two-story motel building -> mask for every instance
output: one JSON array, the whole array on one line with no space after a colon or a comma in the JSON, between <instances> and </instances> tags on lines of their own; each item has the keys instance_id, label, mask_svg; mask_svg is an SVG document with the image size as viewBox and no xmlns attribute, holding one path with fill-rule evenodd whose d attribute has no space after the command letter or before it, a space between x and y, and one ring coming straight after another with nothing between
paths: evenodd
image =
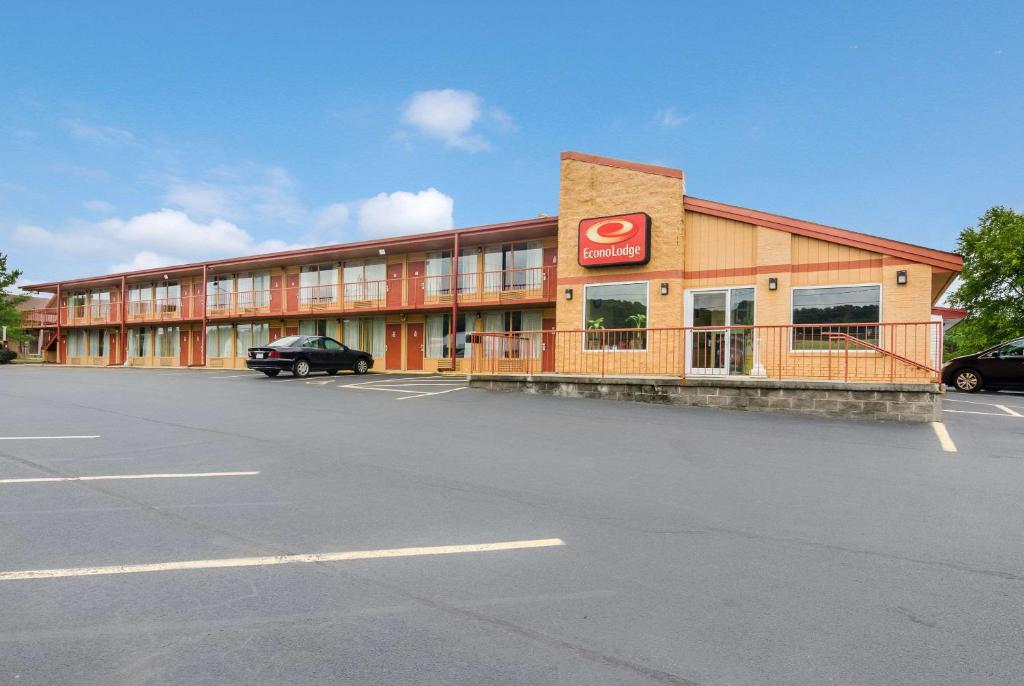
<instances>
[{"instance_id":1,"label":"two-story motel building","mask_svg":"<svg viewBox=\"0 0 1024 686\"><path fill-rule=\"evenodd\" d=\"M935 324L931 309L961 269L961 258L955 254L686 195L682 171L566 151L561 158L559 215L499 224L37 284L25 288L53 295L47 307L25 315L25 326L42 329L46 360L63 364L243 368L246 349L292 333L324 334L374 355L376 371L469 371L472 365L493 371L805 377L934 380L942 326Z\"/></svg>"}]
</instances>

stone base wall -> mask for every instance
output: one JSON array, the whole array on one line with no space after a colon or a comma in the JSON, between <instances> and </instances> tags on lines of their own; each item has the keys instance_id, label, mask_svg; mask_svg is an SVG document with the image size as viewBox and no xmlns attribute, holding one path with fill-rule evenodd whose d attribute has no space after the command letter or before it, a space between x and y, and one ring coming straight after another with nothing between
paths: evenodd
<instances>
[{"instance_id":1,"label":"stone base wall","mask_svg":"<svg viewBox=\"0 0 1024 686\"><path fill-rule=\"evenodd\" d=\"M585 397L692 406L704 406L743 410L795 412L820 416L915 422L941 421L941 400L944 392L940 384L889 384L747 379L687 379L619 377L601 378L555 375L472 374L468 386L495 391L513 391L569 397Z\"/></svg>"}]
</instances>

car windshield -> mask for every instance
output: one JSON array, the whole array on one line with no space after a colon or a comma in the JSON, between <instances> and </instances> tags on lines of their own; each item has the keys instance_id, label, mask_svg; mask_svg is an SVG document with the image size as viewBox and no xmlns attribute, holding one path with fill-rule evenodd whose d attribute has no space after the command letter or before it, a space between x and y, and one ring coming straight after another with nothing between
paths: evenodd
<instances>
[{"instance_id":1,"label":"car windshield","mask_svg":"<svg viewBox=\"0 0 1024 686\"><path fill-rule=\"evenodd\" d=\"M269 344L269 347L291 347L295 346L301 337L299 336L286 336L288 337L281 338L274 341Z\"/></svg>"}]
</instances>

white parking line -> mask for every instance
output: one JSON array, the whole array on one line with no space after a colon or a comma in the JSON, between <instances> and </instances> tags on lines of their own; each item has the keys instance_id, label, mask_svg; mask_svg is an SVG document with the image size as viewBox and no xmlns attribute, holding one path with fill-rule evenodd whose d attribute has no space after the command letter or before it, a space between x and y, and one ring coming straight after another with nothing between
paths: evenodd
<instances>
[{"instance_id":1,"label":"white parking line","mask_svg":"<svg viewBox=\"0 0 1024 686\"><path fill-rule=\"evenodd\" d=\"M941 422L932 422L931 424L942 448L946 452L957 452L956 446L952 440L945 425Z\"/></svg>"},{"instance_id":2,"label":"white parking line","mask_svg":"<svg viewBox=\"0 0 1024 686\"><path fill-rule=\"evenodd\" d=\"M971 411L967 410L961 410L943 409L943 412L964 414L983 415L1003 417L1010 417L1015 416L1019 417L1022 415L1015 415L998 412Z\"/></svg>"},{"instance_id":3,"label":"white parking line","mask_svg":"<svg viewBox=\"0 0 1024 686\"><path fill-rule=\"evenodd\" d=\"M82 481L117 480L154 479L179 478L223 477L236 476L246 476L259 475L260 471L242 471L240 472L178 473L133 474L129 475L110 475L63 477L45 477L0 479L0 484L57 482Z\"/></svg>"},{"instance_id":4,"label":"white parking line","mask_svg":"<svg viewBox=\"0 0 1024 686\"><path fill-rule=\"evenodd\" d=\"M993 407L995 407L1003 411L1007 414L1011 416L1018 417L1024 417L1024 415L1017 412L1009 407L1001 404L997 404Z\"/></svg>"},{"instance_id":5,"label":"white parking line","mask_svg":"<svg viewBox=\"0 0 1024 686\"><path fill-rule=\"evenodd\" d=\"M447 390L434 392L421 392L416 395L411 395L399 398L396 400L401 400L418 398L443 394L466 389L466 385L461 387L453 388Z\"/></svg>"},{"instance_id":6,"label":"white parking line","mask_svg":"<svg viewBox=\"0 0 1024 686\"><path fill-rule=\"evenodd\" d=\"M69 435L67 436L20 436L0 437L0 440L53 440L76 439L95 439L101 437L98 435Z\"/></svg>"},{"instance_id":7,"label":"white parking line","mask_svg":"<svg viewBox=\"0 0 1024 686\"><path fill-rule=\"evenodd\" d=\"M434 555L504 551L559 546L565 545L563 540L556 538L476 544L321 553L184 561L142 564L0 572L0 581L6 581L152 572L262 566L286 564L296 562L306 563L344 561Z\"/></svg>"}]
</instances>

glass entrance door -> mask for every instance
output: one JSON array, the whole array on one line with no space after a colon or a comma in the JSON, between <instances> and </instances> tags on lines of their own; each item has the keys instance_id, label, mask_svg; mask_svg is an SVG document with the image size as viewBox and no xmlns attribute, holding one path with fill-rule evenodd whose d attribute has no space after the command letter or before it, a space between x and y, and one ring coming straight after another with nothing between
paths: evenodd
<instances>
[{"instance_id":1,"label":"glass entrance door","mask_svg":"<svg viewBox=\"0 0 1024 686\"><path fill-rule=\"evenodd\" d=\"M754 322L754 288L745 287L713 290L690 291L688 301L689 311L686 320L691 328L687 349L687 374L723 375L727 374L742 375L749 374L754 366L754 331L751 327Z\"/></svg>"}]
</instances>

